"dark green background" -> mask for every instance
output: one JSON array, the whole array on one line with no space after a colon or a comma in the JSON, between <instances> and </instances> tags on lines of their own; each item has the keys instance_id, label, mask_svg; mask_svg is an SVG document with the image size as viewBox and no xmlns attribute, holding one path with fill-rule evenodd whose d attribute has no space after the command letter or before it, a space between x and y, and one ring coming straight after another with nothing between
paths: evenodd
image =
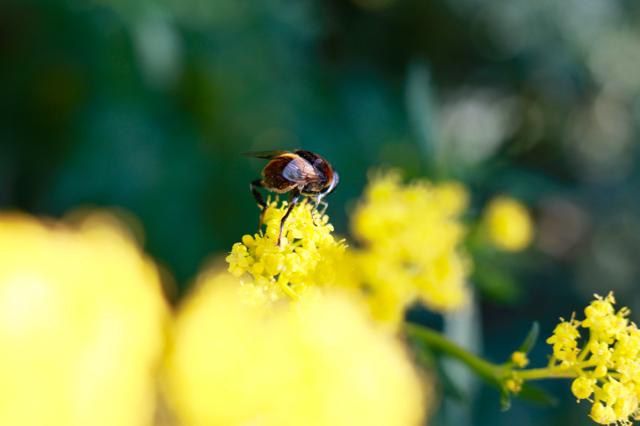
<instances>
[{"instance_id":1,"label":"dark green background","mask_svg":"<svg viewBox=\"0 0 640 426\"><path fill-rule=\"evenodd\" d=\"M487 355L500 362L516 349L533 319L541 320L543 337L549 336L558 317L582 309L594 293L615 290L620 306L640 307L638 289L640 242L640 176L637 164L640 78L640 36L638 3L619 0L500 1L448 0L250 0L66 1L0 2L0 207L56 216L82 205L123 206L140 218L146 232L146 249L175 276L182 295L206 258L226 251L257 225L258 211L247 184L258 177L265 162L238 155L242 151L304 148L324 156L340 173L340 186L328 199L331 219L340 234L348 234L347 215L365 184L368 169L380 165L403 167L408 177L457 178L470 186L474 196L469 218L474 219L490 196L506 192L529 203L540 225L539 242L524 255L509 256L482 252L479 262L493 270L476 277L482 290ZM567 381L548 385L564 400L558 409L542 409L517 402L509 413L500 413L496 393L483 389L474 416L477 425L588 425L587 404L575 405ZM543 365L550 349L541 341L533 352L534 364Z\"/></svg>"}]
</instances>

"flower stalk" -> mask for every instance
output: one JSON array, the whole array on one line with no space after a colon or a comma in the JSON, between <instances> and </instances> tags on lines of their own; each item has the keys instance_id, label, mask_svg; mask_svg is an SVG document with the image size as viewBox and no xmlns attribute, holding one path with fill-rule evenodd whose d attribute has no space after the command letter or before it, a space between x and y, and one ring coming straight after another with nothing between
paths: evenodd
<instances>
[{"instance_id":1,"label":"flower stalk","mask_svg":"<svg viewBox=\"0 0 640 426\"><path fill-rule=\"evenodd\" d=\"M517 370L516 373L518 377L525 381L538 380L556 378L576 378L580 375L576 371L570 370L561 371L554 369L550 367L540 368L525 370Z\"/></svg>"},{"instance_id":2,"label":"flower stalk","mask_svg":"<svg viewBox=\"0 0 640 426\"><path fill-rule=\"evenodd\" d=\"M531 349L533 339L527 338L523 347L512 355L511 360L501 365L493 364L452 343L439 333L411 323L405 327L406 334L419 338L432 348L462 361L488 382L497 386L501 391L501 400L504 409L508 408L510 395L522 395L531 391L528 385L526 390L523 382L543 379L566 378L574 379L571 388L573 394L579 399L586 399L593 403L590 416L596 423L607 425L615 423L626 426L631 425L631 420L640 417L640 391L638 385L640 381L640 331L636 325L628 320L629 308L622 308L616 312L613 306L616 302L612 293L605 298L596 295L596 299L585 310L586 319L581 321L575 320L575 314L568 322L562 319L546 342L553 345L553 354L547 368L523 369L528 362L525 354ZM589 329L589 337L583 347L579 347L579 327ZM538 334L535 325L533 335Z\"/></svg>"},{"instance_id":3,"label":"flower stalk","mask_svg":"<svg viewBox=\"0 0 640 426\"><path fill-rule=\"evenodd\" d=\"M463 362L472 370L492 385L500 386L507 380L515 378L524 381L561 378L577 378L580 374L573 370L561 370L557 367L550 367L530 369L522 369L518 368L510 361L503 364L495 364L490 362L454 343L449 340L441 333L429 328L412 323L407 323L404 327L405 332L409 336L418 338L425 343L433 350L444 353Z\"/></svg>"},{"instance_id":4,"label":"flower stalk","mask_svg":"<svg viewBox=\"0 0 640 426\"><path fill-rule=\"evenodd\" d=\"M494 384L497 384L502 367L487 361L450 341L445 336L438 332L429 328L412 323L406 323L404 327L405 332L409 336L417 337L424 342L432 349L446 354L462 361L480 376L488 380Z\"/></svg>"}]
</instances>

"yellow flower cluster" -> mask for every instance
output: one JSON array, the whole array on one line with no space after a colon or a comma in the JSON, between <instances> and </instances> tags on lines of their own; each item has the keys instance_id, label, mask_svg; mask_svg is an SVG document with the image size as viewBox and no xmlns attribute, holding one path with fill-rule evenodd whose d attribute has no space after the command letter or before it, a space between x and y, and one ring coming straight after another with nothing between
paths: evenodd
<instances>
[{"instance_id":1,"label":"yellow flower cluster","mask_svg":"<svg viewBox=\"0 0 640 426\"><path fill-rule=\"evenodd\" d=\"M226 259L229 264L229 271L238 278L247 272L253 276L253 282L243 282L242 293L249 304L260 305L267 301L274 301L287 296L295 301L310 288L327 286L332 284L335 278L335 264L341 260L346 247L344 241L337 241L332 237L333 226L328 223L328 216L321 217L319 213L312 210L313 205L304 201L295 206L285 223L281 243L277 246L277 241L280 230L280 222L288 207L288 203L284 201L279 208L276 202L270 203L264 213L265 235L245 235L240 243L234 244L232 251Z\"/></svg>"},{"instance_id":2,"label":"yellow flower cluster","mask_svg":"<svg viewBox=\"0 0 640 426\"><path fill-rule=\"evenodd\" d=\"M486 208L483 216L482 227L489 241L499 249L504 251L515 252L523 250L530 244L533 237L533 226L531 218L526 206L520 202L514 199L505 197L495 197Z\"/></svg>"},{"instance_id":3,"label":"yellow flower cluster","mask_svg":"<svg viewBox=\"0 0 640 426\"><path fill-rule=\"evenodd\" d=\"M459 218L465 212L468 202L467 190L460 184L451 182L436 185L424 180L418 180L406 185L397 171L376 174L366 188L364 198L357 207L352 218L353 233L361 243L362 249L349 255L353 270L351 275L356 284L367 290L374 315L381 320L396 322L401 320L405 309L417 300L421 300L428 307L437 311L444 311L460 307L467 301L467 280L471 267L471 261L459 247L467 231Z\"/></svg>"},{"instance_id":4,"label":"yellow flower cluster","mask_svg":"<svg viewBox=\"0 0 640 426\"><path fill-rule=\"evenodd\" d=\"M226 426L249 425L274 426L416 426L423 423L425 393L410 360L398 340L376 328L358 303L345 295L330 291L316 292L320 296L312 309L304 309L302 315L282 304L272 304L270 315L265 315L264 310L244 304L237 295L238 279L226 273L207 273L199 281L195 292L182 307L175 326L173 348L167 359L164 384L168 401L184 426Z\"/></svg>"},{"instance_id":5,"label":"yellow flower cluster","mask_svg":"<svg viewBox=\"0 0 640 426\"><path fill-rule=\"evenodd\" d=\"M640 386L640 331L635 324L626 319L630 310L623 308L616 313L613 307L615 301L611 293L605 299L596 295L597 300L593 301L585 310L586 319L582 322L574 320L561 322L547 342L554 345L551 368L559 371L572 370L578 375L572 385L572 391L578 399L589 399L593 395L593 404L590 415L595 422L606 425L615 423L623 425L630 424L629 417L637 417L640 412L639 408ZM589 329L589 340L581 350L578 348L579 326Z\"/></svg>"},{"instance_id":6,"label":"yellow flower cluster","mask_svg":"<svg viewBox=\"0 0 640 426\"><path fill-rule=\"evenodd\" d=\"M0 214L0 424L15 426L87 426L138 426L151 424L155 407L154 370L159 366L164 344L164 335L168 311L162 295L158 272L155 266L138 248L114 218L104 213L93 213L74 226L54 221L45 225L28 216L19 214Z\"/></svg>"}]
</instances>

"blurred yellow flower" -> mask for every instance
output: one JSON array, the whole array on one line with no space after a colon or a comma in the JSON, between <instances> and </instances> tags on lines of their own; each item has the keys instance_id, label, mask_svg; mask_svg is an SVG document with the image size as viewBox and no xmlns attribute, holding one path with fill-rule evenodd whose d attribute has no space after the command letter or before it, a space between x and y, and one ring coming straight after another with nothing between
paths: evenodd
<instances>
[{"instance_id":1,"label":"blurred yellow flower","mask_svg":"<svg viewBox=\"0 0 640 426\"><path fill-rule=\"evenodd\" d=\"M169 403L185 426L225 426L250 425L273 426L401 426L420 425L424 414L425 393L403 348L395 338L378 330L354 301L343 294L310 290L317 296L312 307L302 306L300 312L279 303L272 304L270 314L242 302L238 296L238 279L227 273L209 273L201 278L194 294L186 302L179 313L175 329L173 348L167 359L164 386Z\"/></svg>"},{"instance_id":2,"label":"blurred yellow flower","mask_svg":"<svg viewBox=\"0 0 640 426\"><path fill-rule=\"evenodd\" d=\"M448 182L436 185L424 180L418 180L404 185L399 172L394 170L374 175L352 217L353 232L363 248L352 254L350 259L352 272L350 280L340 280L341 284L366 289L374 315L380 320L397 322L402 321L404 310L418 299L434 311L444 311L461 307L467 300L468 291L467 280L472 264L471 260L459 247L467 231L459 218L466 210L468 203L468 193L460 183Z\"/></svg>"},{"instance_id":3,"label":"blurred yellow flower","mask_svg":"<svg viewBox=\"0 0 640 426\"><path fill-rule=\"evenodd\" d=\"M525 249L531 242L534 233L534 229L531 217L525 205L514 199L506 197L495 197L487 206L484 213L482 223L482 228L490 242L499 249L504 251L515 252Z\"/></svg>"},{"instance_id":4,"label":"blurred yellow flower","mask_svg":"<svg viewBox=\"0 0 640 426\"><path fill-rule=\"evenodd\" d=\"M511 360L514 364L515 366L519 368L523 368L527 366L529 364L529 360L526 353L518 351L512 353Z\"/></svg>"},{"instance_id":5,"label":"blurred yellow flower","mask_svg":"<svg viewBox=\"0 0 640 426\"><path fill-rule=\"evenodd\" d=\"M161 291L158 273L153 263L145 257L113 218L104 213L97 213L87 217L77 228L58 223L43 224L28 216L17 214L0 214L0 424L15 426L101 426L139 426L151 424L155 406L154 371L160 361L167 310Z\"/></svg>"},{"instance_id":6,"label":"blurred yellow flower","mask_svg":"<svg viewBox=\"0 0 640 426\"><path fill-rule=\"evenodd\" d=\"M522 385L523 381L522 380L517 378L512 378L514 379L510 379L506 380L506 385L508 390L513 393L515 394L519 393L522 389Z\"/></svg>"},{"instance_id":7,"label":"blurred yellow flower","mask_svg":"<svg viewBox=\"0 0 640 426\"><path fill-rule=\"evenodd\" d=\"M276 244L280 227L280 222L288 207L288 203L284 201L279 208L276 202L269 203L264 215L264 222L267 228L264 235L245 235L240 243L236 243L226 260L229 264L229 271L238 278L247 273L253 276L253 282L243 282L242 293L249 304L259 305L268 300L273 301L286 297L296 300L310 288L329 286L334 282L335 263L341 259L346 247L343 241L335 241L332 235L333 227L328 221L328 216L321 217L318 212L312 212L313 205L304 201L295 206L285 223L281 244Z\"/></svg>"}]
</instances>

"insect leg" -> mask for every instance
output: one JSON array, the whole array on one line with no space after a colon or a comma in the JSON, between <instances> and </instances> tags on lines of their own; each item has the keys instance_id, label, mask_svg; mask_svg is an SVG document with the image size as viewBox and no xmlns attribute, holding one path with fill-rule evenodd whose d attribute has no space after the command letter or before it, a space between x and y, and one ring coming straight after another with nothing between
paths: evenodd
<instances>
[{"instance_id":1,"label":"insect leg","mask_svg":"<svg viewBox=\"0 0 640 426\"><path fill-rule=\"evenodd\" d=\"M262 181L259 179L250 183L250 188L253 195L258 204L261 209L261 213L260 218L258 229L258 233L260 233L264 215L267 205L262 196L257 190L256 187L263 187Z\"/></svg>"},{"instance_id":2,"label":"insect leg","mask_svg":"<svg viewBox=\"0 0 640 426\"><path fill-rule=\"evenodd\" d=\"M325 201L323 200L318 203L321 204L324 206L322 212L320 214L321 216L325 216L324 215L328 206L328 203Z\"/></svg>"},{"instance_id":3,"label":"insect leg","mask_svg":"<svg viewBox=\"0 0 640 426\"><path fill-rule=\"evenodd\" d=\"M301 194L300 189L296 187L296 188L292 189L289 195L289 206L286 212L281 221L280 228L277 245L279 246L285 222L289 215L291 211L297 203L299 199Z\"/></svg>"},{"instance_id":4,"label":"insect leg","mask_svg":"<svg viewBox=\"0 0 640 426\"><path fill-rule=\"evenodd\" d=\"M319 193L315 195L311 197L314 201L314 206L310 213L314 226L318 226L315 221L315 219L313 213L317 211L318 207L320 203L326 204L320 200L322 200L323 193Z\"/></svg>"},{"instance_id":5,"label":"insect leg","mask_svg":"<svg viewBox=\"0 0 640 426\"><path fill-rule=\"evenodd\" d=\"M318 207L319 205L323 205L323 209L321 213L320 212L320 217L324 216L325 213L328 206L328 203L322 199L325 194L323 193L319 193L315 198L315 204L313 209L312 210L312 220L315 226L318 226L315 221L315 219L313 215L313 211L318 211Z\"/></svg>"}]
</instances>

